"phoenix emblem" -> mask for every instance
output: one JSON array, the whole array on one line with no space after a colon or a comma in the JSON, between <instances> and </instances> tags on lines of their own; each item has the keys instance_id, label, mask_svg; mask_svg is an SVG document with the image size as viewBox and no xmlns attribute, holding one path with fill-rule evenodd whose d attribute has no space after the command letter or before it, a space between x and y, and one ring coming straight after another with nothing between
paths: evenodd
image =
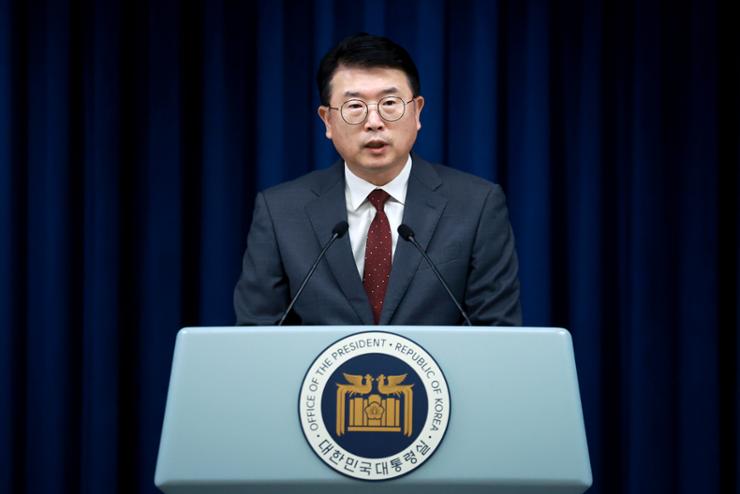
<instances>
[{"instance_id":1,"label":"phoenix emblem","mask_svg":"<svg viewBox=\"0 0 740 494\"><path fill-rule=\"evenodd\" d=\"M413 429L413 384L403 384L408 374L389 376L382 374L375 377L369 374L364 375L355 375L343 373L346 383L337 383L336 410L336 434L341 436L348 432L402 432L404 436L411 436ZM373 393L373 381L377 384L377 393Z\"/></svg>"}]
</instances>

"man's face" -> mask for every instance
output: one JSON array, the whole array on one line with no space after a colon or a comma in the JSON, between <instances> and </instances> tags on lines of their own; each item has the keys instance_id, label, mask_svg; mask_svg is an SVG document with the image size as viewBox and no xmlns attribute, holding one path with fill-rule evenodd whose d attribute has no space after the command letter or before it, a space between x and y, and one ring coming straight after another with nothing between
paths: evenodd
<instances>
[{"instance_id":1,"label":"man's face","mask_svg":"<svg viewBox=\"0 0 740 494\"><path fill-rule=\"evenodd\" d=\"M364 122L354 125L346 123L338 110L331 110L324 106L319 107L318 112L326 127L326 137L332 140L337 151L355 175L377 185L383 185L389 182L399 174L405 163L421 126L420 115L425 100L419 96L406 105L405 114L398 120L391 122L383 120L379 115L376 104L384 96L398 96L405 102L412 100L413 94L404 72L398 69L384 68L356 68L340 66L332 76L330 107L341 108L346 101L352 99L361 99L369 105L367 117Z\"/></svg>"}]
</instances>

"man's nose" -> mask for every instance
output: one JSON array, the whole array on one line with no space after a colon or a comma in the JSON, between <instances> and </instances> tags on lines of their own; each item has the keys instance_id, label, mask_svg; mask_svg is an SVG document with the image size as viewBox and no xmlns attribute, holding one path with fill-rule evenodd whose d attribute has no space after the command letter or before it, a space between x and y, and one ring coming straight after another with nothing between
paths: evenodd
<instances>
[{"instance_id":1,"label":"man's nose","mask_svg":"<svg viewBox=\"0 0 740 494\"><path fill-rule=\"evenodd\" d=\"M365 123L366 128L375 130L383 127L385 122L380 116L377 105L368 105L368 112Z\"/></svg>"}]
</instances>

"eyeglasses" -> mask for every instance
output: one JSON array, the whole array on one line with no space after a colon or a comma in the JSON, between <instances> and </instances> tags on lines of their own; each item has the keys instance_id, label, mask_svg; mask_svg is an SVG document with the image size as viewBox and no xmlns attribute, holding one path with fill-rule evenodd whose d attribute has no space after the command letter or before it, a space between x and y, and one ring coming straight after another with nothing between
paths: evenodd
<instances>
[{"instance_id":1,"label":"eyeglasses","mask_svg":"<svg viewBox=\"0 0 740 494\"><path fill-rule=\"evenodd\" d=\"M397 96L386 96L378 100L377 104L369 104L360 99L351 99L344 102L340 108L328 106L330 109L339 111L343 119L347 124L354 125L362 124L367 118L369 110L368 106L376 106L379 116L384 120L388 122L393 122L399 120L404 116L406 108L406 104L416 100L413 97L410 101L405 101L401 98Z\"/></svg>"}]
</instances>

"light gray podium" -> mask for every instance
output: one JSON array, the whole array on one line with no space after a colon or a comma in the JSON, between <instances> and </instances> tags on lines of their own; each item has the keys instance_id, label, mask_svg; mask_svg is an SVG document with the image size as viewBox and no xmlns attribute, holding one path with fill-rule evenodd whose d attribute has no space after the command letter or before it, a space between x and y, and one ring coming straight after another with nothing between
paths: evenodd
<instances>
[{"instance_id":1,"label":"light gray podium","mask_svg":"<svg viewBox=\"0 0 740 494\"><path fill-rule=\"evenodd\" d=\"M391 326L385 327L335 326L327 327L231 327L185 328L178 332L155 478L156 485L167 494L296 493L426 493L573 494L587 491L592 479L571 338L567 330L556 328L510 328ZM303 435L298 416L298 395L304 376L315 358L330 344L352 333L379 330L395 333L415 341L434 357L445 375L450 392L451 411L446 435L434 454L416 470L398 479L370 482L345 477L327 467L310 448Z\"/></svg>"}]
</instances>

